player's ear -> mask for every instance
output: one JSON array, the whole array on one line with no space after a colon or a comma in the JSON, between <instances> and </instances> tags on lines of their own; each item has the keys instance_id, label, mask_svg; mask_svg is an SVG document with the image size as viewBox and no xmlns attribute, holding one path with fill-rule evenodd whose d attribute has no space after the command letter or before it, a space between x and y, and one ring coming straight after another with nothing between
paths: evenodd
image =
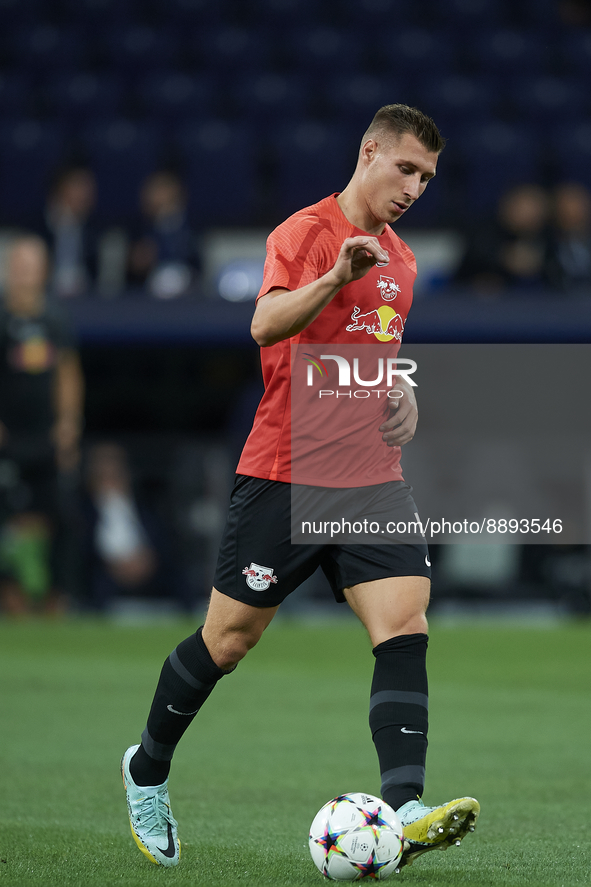
<instances>
[{"instance_id":1,"label":"player's ear","mask_svg":"<svg viewBox=\"0 0 591 887\"><path fill-rule=\"evenodd\" d=\"M360 148L360 159L365 163L371 163L377 153L378 146L376 141L372 138L367 138Z\"/></svg>"}]
</instances>

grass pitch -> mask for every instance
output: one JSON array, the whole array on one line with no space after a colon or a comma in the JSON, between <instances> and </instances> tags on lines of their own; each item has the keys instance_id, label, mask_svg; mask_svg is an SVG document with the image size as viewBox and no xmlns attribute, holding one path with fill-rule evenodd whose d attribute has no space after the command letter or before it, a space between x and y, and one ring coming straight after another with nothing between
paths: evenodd
<instances>
[{"instance_id":1,"label":"grass pitch","mask_svg":"<svg viewBox=\"0 0 591 887\"><path fill-rule=\"evenodd\" d=\"M131 840L118 764L126 745L139 741L161 662L194 627L187 622L129 629L96 621L72 620L62 624L0 622L0 761L4 793L0 810L0 887L132 887L202 885L321 885L323 880L310 861L306 830L321 804L343 791L379 792L378 769L367 722L368 696L373 660L363 629L353 624L311 626L285 620L274 625L232 676L224 678L180 745L171 777L171 795L183 847L181 865L171 871L152 866ZM549 629L474 627L450 628L433 623L430 642L431 720L425 803L439 803L464 794L475 795L483 804L479 828L460 848L426 855L389 882L424 887L449 885L563 887L590 883L591 781L591 624Z\"/></svg>"}]
</instances>

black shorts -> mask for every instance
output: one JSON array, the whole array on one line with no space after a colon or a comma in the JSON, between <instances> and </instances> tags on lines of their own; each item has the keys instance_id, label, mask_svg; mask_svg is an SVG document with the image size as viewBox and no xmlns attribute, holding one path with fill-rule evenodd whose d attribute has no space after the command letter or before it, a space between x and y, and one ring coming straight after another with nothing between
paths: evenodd
<instances>
[{"instance_id":1,"label":"black shorts","mask_svg":"<svg viewBox=\"0 0 591 887\"><path fill-rule=\"evenodd\" d=\"M49 458L34 460L22 460L6 457L2 454L0 458L0 509L1 519L6 519L16 514L33 512L42 514L53 520L57 515L57 472L52 453Z\"/></svg>"},{"instance_id":2,"label":"black shorts","mask_svg":"<svg viewBox=\"0 0 591 887\"><path fill-rule=\"evenodd\" d=\"M428 548L424 541L412 544L293 544L291 518L291 484L238 475L232 493L229 514L222 539L213 585L222 593L236 600L258 607L275 607L320 567L327 578L337 602L345 602L343 589L374 580L402 576L431 576ZM393 481L388 484L398 498L404 496L411 514L417 511L409 488L403 481Z\"/></svg>"}]
</instances>

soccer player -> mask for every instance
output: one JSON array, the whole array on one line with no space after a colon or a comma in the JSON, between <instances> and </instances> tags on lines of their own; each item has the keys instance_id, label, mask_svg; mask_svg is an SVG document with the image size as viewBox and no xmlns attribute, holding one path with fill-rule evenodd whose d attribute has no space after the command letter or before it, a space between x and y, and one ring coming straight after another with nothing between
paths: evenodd
<instances>
[{"instance_id":1,"label":"soccer player","mask_svg":"<svg viewBox=\"0 0 591 887\"><path fill-rule=\"evenodd\" d=\"M421 195L434 175L444 141L433 121L418 110L398 104L381 107L363 137L354 174L346 188L293 215L269 236L263 284L250 329L260 347L265 390L240 460L205 624L193 635L181 642L165 661L140 745L127 748L121 763L132 833L140 850L155 864L177 865L181 849L167 791L170 763L177 744L219 680L233 671L268 626L282 601L320 565L338 601L346 601L367 629L376 661L370 697L370 725L379 760L383 799L396 810L404 826L405 844L402 866L426 851L459 842L474 827L480 807L473 798L460 798L431 808L422 804L428 729L427 630L426 612L430 586L428 550L423 538L407 544L292 544L290 517L292 479L290 409L292 390L292 347L302 344L369 345L379 354L386 343L400 340L411 301L416 268L412 252L391 229ZM397 395L378 427L366 431L363 459L335 460L345 465L338 486L368 491L376 499L402 502L410 515L417 511L400 471L400 447L413 438L417 420L416 402L408 378L396 376Z\"/></svg>"}]
</instances>

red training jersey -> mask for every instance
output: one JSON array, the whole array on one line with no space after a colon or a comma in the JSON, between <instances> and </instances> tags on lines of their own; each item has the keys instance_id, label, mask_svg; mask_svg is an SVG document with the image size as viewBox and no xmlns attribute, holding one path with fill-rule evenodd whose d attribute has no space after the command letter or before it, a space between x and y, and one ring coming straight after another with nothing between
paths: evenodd
<instances>
[{"instance_id":1,"label":"red training jersey","mask_svg":"<svg viewBox=\"0 0 591 887\"><path fill-rule=\"evenodd\" d=\"M364 277L343 287L312 323L299 334L260 351L265 390L237 468L238 473L266 479L331 487L357 487L402 479L399 447L387 447L378 429L389 413L384 381L381 398L375 390L338 389L336 361L320 359L327 349L318 346L356 346L343 353L361 355L355 379L380 378L368 366L367 354L396 356L412 300L412 288L416 275L416 261L410 248L387 226L377 240L391 257L388 266L371 268ZM263 284L258 298L279 287L293 291L323 277L334 265L345 238L368 234L347 221L334 194L298 212L275 229L268 238ZM318 382L309 368L310 364L324 377Z\"/></svg>"}]
</instances>

